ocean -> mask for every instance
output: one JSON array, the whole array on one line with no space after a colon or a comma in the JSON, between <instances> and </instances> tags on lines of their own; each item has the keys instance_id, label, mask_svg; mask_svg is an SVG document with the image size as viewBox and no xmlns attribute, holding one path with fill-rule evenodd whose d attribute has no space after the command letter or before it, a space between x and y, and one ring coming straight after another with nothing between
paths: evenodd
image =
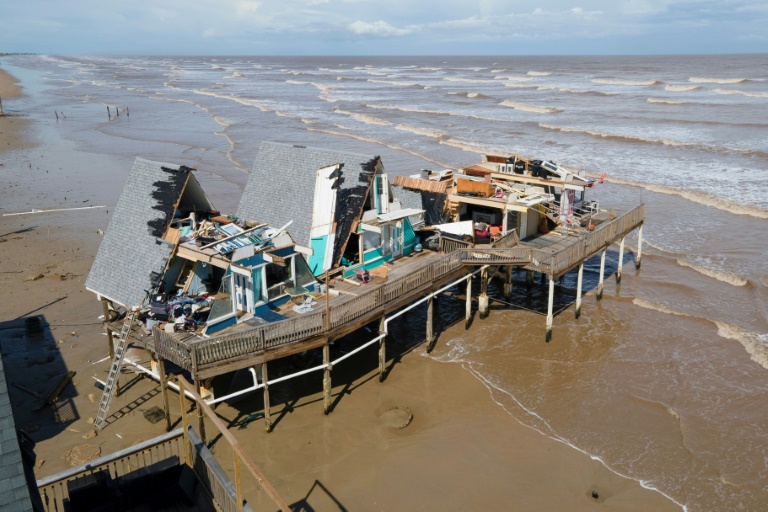
<instances>
[{"instance_id":1,"label":"ocean","mask_svg":"<svg viewBox=\"0 0 768 512\"><path fill-rule=\"evenodd\" d=\"M608 278L603 302L594 300L600 259L585 265L585 301L581 318L574 319L575 275L558 284L553 342L544 343L545 287L526 294L523 275L517 275L513 298L493 300L490 319L475 322L469 331L451 326L438 342L448 348L431 357L461 365L486 385L493 399L520 422L602 461L607 467L669 497L688 510L768 510L768 156L768 69L765 55L726 56L538 57L104 57L13 56L2 59L3 67L21 79L28 97L17 102L19 108L84 151L114 155L124 160L126 175L135 156L192 166L215 204L222 211L234 211L261 141L269 140L381 155L389 174L413 174L422 169L456 168L478 162L484 152L509 153L549 160L608 180L589 194L607 209L646 203L642 268L633 268L634 235L629 238L622 284ZM462 306L447 301L440 311L447 323ZM616 246L609 251L607 270L615 273L618 257ZM23 208L10 197L2 209ZM113 183L113 201L123 183Z\"/></svg>"}]
</instances>

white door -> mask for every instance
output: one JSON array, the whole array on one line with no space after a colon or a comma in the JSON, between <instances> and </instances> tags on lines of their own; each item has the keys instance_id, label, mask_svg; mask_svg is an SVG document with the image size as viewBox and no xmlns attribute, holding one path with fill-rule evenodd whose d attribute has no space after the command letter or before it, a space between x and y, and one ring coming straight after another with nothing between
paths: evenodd
<instances>
[{"instance_id":1,"label":"white door","mask_svg":"<svg viewBox=\"0 0 768 512\"><path fill-rule=\"evenodd\" d=\"M396 258L402 255L403 239L403 231L401 222L397 222L396 224L391 226L391 245L393 258Z\"/></svg>"},{"instance_id":2,"label":"white door","mask_svg":"<svg viewBox=\"0 0 768 512\"><path fill-rule=\"evenodd\" d=\"M247 312L253 311L253 284L249 278L239 274L234 274L235 290L235 301L237 310Z\"/></svg>"}]
</instances>

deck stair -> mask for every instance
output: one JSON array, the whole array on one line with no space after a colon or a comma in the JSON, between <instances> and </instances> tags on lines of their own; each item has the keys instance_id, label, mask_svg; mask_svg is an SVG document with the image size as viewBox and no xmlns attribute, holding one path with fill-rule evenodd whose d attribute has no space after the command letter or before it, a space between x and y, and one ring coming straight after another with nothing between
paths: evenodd
<instances>
[{"instance_id":1,"label":"deck stair","mask_svg":"<svg viewBox=\"0 0 768 512\"><path fill-rule=\"evenodd\" d=\"M121 329L106 383L100 400L98 412L93 426L97 430L103 430L119 376L121 371L129 337L133 324L139 314L138 310L128 312L125 318L123 325Z\"/></svg>"}]
</instances>

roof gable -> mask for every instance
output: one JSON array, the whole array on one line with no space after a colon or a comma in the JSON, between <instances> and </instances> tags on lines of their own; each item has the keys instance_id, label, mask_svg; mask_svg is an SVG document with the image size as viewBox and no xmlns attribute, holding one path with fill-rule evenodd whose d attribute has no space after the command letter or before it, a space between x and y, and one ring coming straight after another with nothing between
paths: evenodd
<instances>
[{"instance_id":1,"label":"roof gable","mask_svg":"<svg viewBox=\"0 0 768 512\"><path fill-rule=\"evenodd\" d=\"M271 225L282 225L292 219L291 233L298 244L309 245L314 203L315 183L318 169L341 163L341 175L337 181L336 220L337 224L335 254L340 254L346 244L354 222L362 213L374 173L383 171L379 157L359 154L271 142L263 142L261 146L237 211L238 218L267 223Z\"/></svg>"},{"instance_id":2,"label":"roof gable","mask_svg":"<svg viewBox=\"0 0 768 512\"><path fill-rule=\"evenodd\" d=\"M87 279L86 288L126 307L140 306L150 292L152 272L162 273L175 246L161 239L171 221L191 171L188 167L151 161L137 158L129 175Z\"/></svg>"}]
</instances>

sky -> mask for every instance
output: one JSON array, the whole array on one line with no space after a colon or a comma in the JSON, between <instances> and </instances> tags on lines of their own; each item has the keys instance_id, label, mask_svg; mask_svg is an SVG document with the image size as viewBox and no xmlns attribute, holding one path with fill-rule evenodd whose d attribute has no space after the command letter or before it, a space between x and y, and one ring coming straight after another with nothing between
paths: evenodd
<instances>
[{"instance_id":1,"label":"sky","mask_svg":"<svg viewBox=\"0 0 768 512\"><path fill-rule=\"evenodd\" d=\"M50 54L207 55L539 55L768 53L768 1L764 0L538 0L68 0L23 0L5 2L0 12L0 51Z\"/></svg>"}]
</instances>

